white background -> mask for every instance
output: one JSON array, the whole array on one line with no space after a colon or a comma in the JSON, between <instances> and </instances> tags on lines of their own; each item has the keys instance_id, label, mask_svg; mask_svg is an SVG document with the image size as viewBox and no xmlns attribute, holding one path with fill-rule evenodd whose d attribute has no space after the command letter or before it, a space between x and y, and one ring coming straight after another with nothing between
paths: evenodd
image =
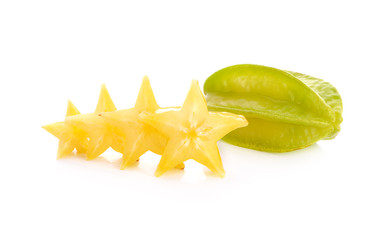
<instances>
[{"instance_id":1,"label":"white background","mask_svg":"<svg viewBox=\"0 0 392 240\"><path fill-rule=\"evenodd\" d=\"M392 219L391 94L392 16L387 1L245 1L76 1L0 1L0 97L1 109L0 132L1 149L0 158L0 239L285 239L392 239ZM56 161L57 139L41 129L42 125L63 120L68 99L72 100L82 113L93 112L101 84L105 82L118 109L133 107L142 77L147 74L150 78L158 103L162 106L181 106L192 79L199 79L201 86L207 77L220 68L241 63L253 63L306 73L330 81L342 94L344 109L341 133L333 141L321 141L309 148L289 153L275 154L253 151L218 142L227 176L222 179L213 176L203 166L188 160L184 173L176 169L157 179L153 174L160 157L149 153L142 157L140 164L123 171L119 170L120 155L109 151L97 160L87 161L77 156Z\"/></svg>"}]
</instances>

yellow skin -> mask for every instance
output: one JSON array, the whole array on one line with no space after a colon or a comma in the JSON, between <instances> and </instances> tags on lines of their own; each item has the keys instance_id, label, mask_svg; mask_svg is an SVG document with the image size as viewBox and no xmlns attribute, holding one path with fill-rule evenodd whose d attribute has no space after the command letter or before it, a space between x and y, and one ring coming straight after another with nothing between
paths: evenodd
<instances>
[{"instance_id":1,"label":"yellow skin","mask_svg":"<svg viewBox=\"0 0 392 240\"><path fill-rule=\"evenodd\" d=\"M58 123L49 124L42 127L53 135L59 139L58 149L57 154L57 159L64 157L72 153L75 147L79 153L86 153L88 148L88 144L87 133L81 129L75 126L68 124L65 122L56 122ZM99 100L95 112L113 111L114 106L109 95L105 85L102 85ZM81 114L71 101L68 102L66 117L74 116Z\"/></svg>"},{"instance_id":2,"label":"yellow skin","mask_svg":"<svg viewBox=\"0 0 392 240\"><path fill-rule=\"evenodd\" d=\"M149 150L157 154L162 155L167 143L167 138L159 132L153 127L141 121L140 114L145 113L152 113L161 108L160 108L155 99L148 77L146 75L143 79L136 102L135 107L131 109L122 110L99 114L111 126L113 132L119 141L123 142L123 160L121 165L121 169L124 169L134 163L145 153ZM184 164L179 164L176 168L184 168Z\"/></svg>"},{"instance_id":3,"label":"yellow skin","mask_svg":"<svg viewBox=\"0 0 392 240\"><path fill-rule=\"evenodd\" d=\"M247 125L247 121L243 116L229 113L208 112L205 98L200 89L197 81L193 80L191 86L184 103L180 109L164 109L158 110L154 113L144 112L140 114L142 121L156 128L169 139L155 173L156 176L160 176L167 171L181 164L187 160L192 159L204 165L220 177L224 177L225 173L216 142L228 133L233 130Z\"/></svg>"},{"instance_id":4,"label":"yellow skin","mask_svg":"<svg viewBox=\"0 0 392 240\"><path fill-rule=\"evenodd\" d=\"M66 117L66 124L82 130L86 135L89 140L87 145L86 156L88 160L94 159L100 155L110 147L117 151L122 150L122 144L114 141L112 135L114 134L107 134L108 132L112 133L110 126L98 115L104 112L108 112L115 111L116 108L105 86L106 85L102 85L98 103L95 112L90 114L82 114Z\"/></svg>"},{"instance_id":5,"label":"yellow skin","mask_svg":"<svg viewBox=\"0 0 392 240\"><path fill-rule=\"evenodd\" d=\"M87 149L88 140L86 134L80 129L69 125L64 122L58 122L49 124L42 127L50 133L59 139L57 154L57 159L62 158L72 153L75 148L81 153L85 153ZM68 103L66 117L80 114L80 113L70 100Z\"/></svg>"},{"instance_id":6,"label":"yellow skin","mask_svg":"<svg viewBox=\"0 0 392 240\"><path fill-rule=\"evenodd\" d=\"M184 161L193 159L209 168L213 172L221 177L225 175L216 142L232 130L246 126L247 122L243 116L229 113L208 112L205 98L200 89L197 80L193 81L185 101L181 108L160 108L156 102L148 78L145 76L134 108L130 109L117 111L105 86L103 85L95 112L90 114L81 114L69 100L65 122L50 124L42 127L59 138L58 159L69 154L76 148L80 152L86 152L87 159L93 159L97 157L110 147L123 154L122 169L137 161L139 157L149 150L162 156L155 175L159 176L170 169L175 168L184 168Z\"/></svg>"}]
</instances>

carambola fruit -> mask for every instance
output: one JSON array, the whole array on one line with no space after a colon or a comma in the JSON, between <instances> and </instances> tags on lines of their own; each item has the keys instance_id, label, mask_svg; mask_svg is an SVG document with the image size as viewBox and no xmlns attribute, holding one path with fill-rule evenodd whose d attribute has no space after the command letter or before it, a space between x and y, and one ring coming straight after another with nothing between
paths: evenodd
<instances>
[{"instance_id":1,"label":"carambola fruit","mask_svg":"<svg viewBox=\"0 0 392 240\"><path fill-rule=\"evenodd\" d=\"M342 100L337 90L329 83L317 78L296 72L280 70L275 68L257 65L243 64L228 67L220 70L211 75L203 85L209 111L230 112L245 116L249 123L247 127L237 129L225 136L223 140L235 145L263 151L276 152L285 152L303 148L311 145L321 139L332 139L338 134L342 120Z\"/></svg>"}]
</instances>

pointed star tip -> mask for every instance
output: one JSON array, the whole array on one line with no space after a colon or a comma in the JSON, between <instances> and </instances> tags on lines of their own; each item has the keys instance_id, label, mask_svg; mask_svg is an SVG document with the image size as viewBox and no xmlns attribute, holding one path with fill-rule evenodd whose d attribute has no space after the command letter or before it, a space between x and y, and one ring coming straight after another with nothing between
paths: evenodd
<instances>
[{"instance_id":1,"label":"pointed star tip","mask_svg":"<svg viewBox=\"0 0 392 240\"><path fill-rule=\"evenodd\" d=\"M149 77L146 75L143 76L143 81L149 81Z\"/></svg>"},{"instance_id":2,"label":"pointed star tip","mask_svg":"<svg viewBox=\"0 0 392 240\"><path fill-rule=\"evenodd\" d=\"M72 101L69 99L68 99L67 103L67 107L70 108L76 108Z\"/></svg>"},{"instance_id":3,"label":"pointed star tip","mask_svg":"<svg viewBox=\"0 0 392 240\"><path fill-rule=\"evenodd\" d=\"M124 157L123 158L123 162L121 164L120 168L125 169L139 161L139 159L134 160L132 157L129 157L125 158L127 160L124 160Z\"/></svg>"},{"instance_id":4,"label":"pointed star tip","mask_svg":"<svg viewBox=\"0 0 392 240\"><path fill-rule=\"evenodd\" d=\"M195 79L193 79L191 83L191 89L196 88L200 89L199 85L199 81Z\"/></svg>"},{"instance_id":5,"label":"pointed star tip","mask_svg":"<svg viewBox=\"0 0 392 240\"><path fill-rule=\"evenodd\" d=\"M193 92L194 93L199 92L203 95L201 90L200 88L199 81L195 79L193 79L191 85L190 90L189 88L189 93Z\"/></svg>"},{"instance_id":6,"label":"pointed star tip","mask_svg":"<svg viewBox=\"0 0 392 240\"><path fill-rule=\"evenodd\" d=\"M225 172L223 171L218 172L217 174L220 178L224 178L225 176Z\"/></svg>"},{"instance_id":7,"label":"pointed star tip","mask_svg":"<svg viewBox=\"0 0 392 240\"><path fill-rule=\"evenodd\" d=\"M152 91L150 80L147 75L145 75L142 80L142 84L141 85L140 90L147 88Z\"/></svg>"},{"instance_id":8,"label":"pointed star tip","mask_svg":"<svg viewBox=\"0 0 392 240\"><path fill-rule=\"evenodd\" d=\"M200 121L204 121L205 118L208 111L205 97L200 88L197 80L192 80L192 83L190 88L189 89L181 109L182 110L189 112L194 112L192 113L198 115L198 117ZM197 114L196 114L195 109L198 109Z\"/></svg>"},{"instance_id":9,"label":"pointed star tip","mask_svg":"<svg viewBox=\"0 0 392 240\"><path fill-rule=\"evenodd\" d=\"M122 164L121 162L120 170L125 170L129 164L125 161L123 160Z\"/></svg>"},{"instance_id":10,"label":"pointed star tip","mask_svg":"<svg viewBox=\"0 0 392 240\"><path fill-rule=\"evenodd\" d=\"M144 76L139 90L135 105L135 109L136 108L140 110L154 111L159 108L159 106L156 101L150 82L149 78L146 76Z\"/></svg>"},{"instance_id":11,"label":"pointed star tip","mask_svg":"<svg viewBox=\"0 0 392 240\"><path fill-rule=\"evenodd\" d=\"M56 160L62 159L63 158L69 155L71 153L66 153L59 151L61 152L58 152L56 156Z\"/></svg>"},{"instance_id":12,"label":"pointed star tip","mask_svg":"<svg viewBox=\"0 0 392 240\"><path fill-rule=\"evenodd\" d=\"M97 104L95 112L106 112L115 111L116 109L116 108L113 102L107 89L105 84L102 84L101 90L99 95L99 99Z\"/></svg>"},{"instance_id":13,"label":"pointed star tip","mask_svg":"<svg viewBox=\"0 0 392 240\"><path fill-rule=\"evenodd\" d=\"M106 96L110 96L107 88L105 83L104 82L101 86L100 93L100 95L104 95L106 98Z\"/></svg>"},{"instance_id":14,"label":"pointed star tip","mask_svg":"<svg viewBox=\"0 0 392 240\"><path fill-rule=\"evenodd\" d=\"M79 110L76 107L71 100L68 100L67 108L66 117L80 114Z\"/></svg>"},{"instance_id":15,"label":"pointed star tip","mask_svg":"<svg viewBox=\"0 0 392 240\"><path fill-rule=\"evenodd\" d=\"M49 124L41 126L41 128L49 132L49 133L53 133L52 132L54 129L54 124Z\"/></svg>"},{"instance_id":16,"label":"pointed star tip","mask_svg":"<svg viewBox=\"0 0 392 240\"><path fill-rule=\"evenodd\" d=\"M158 177L162 176L162 175L164 172L156 170L154 175L156 176L154 177Z\"/></svg>"}]
</instances>

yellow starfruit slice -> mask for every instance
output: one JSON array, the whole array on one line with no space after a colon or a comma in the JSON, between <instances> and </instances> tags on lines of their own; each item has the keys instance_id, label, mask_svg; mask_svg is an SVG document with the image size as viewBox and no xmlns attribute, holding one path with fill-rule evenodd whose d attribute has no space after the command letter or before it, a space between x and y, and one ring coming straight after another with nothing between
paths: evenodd
<instances>
[{"instance_id":1,"label":"yellow starfruit slice","mask_svg":"<svg viewBox=\"0 0 392 240\"><path fill-rule=\"evenodd\" d=\"M139 158L141 156L149 150L157 154L162 155L167 142L167 138L152 126L141 121L139 115L142 113L153 113L160 108L155 99L148 77L146 75L143 79L134 108L99 114L112 126L113 133L123 142L123 158L121 166L121 169L125 169L128 166L136 162ZM184 164L180 164L177 168L183 168Z\"/></svg>"},{"instance_id":2,"label":"yellow starfruit slice","mask_svg":"<svg viewBox=\"0 0 392 240\"><path fill-rule=\"evenodd\" d=\"M86 134L88 139L89 139L86 153L86 158L89 160L96 158L104 152L111 146L115 151L122 152L122 143L116 139L111 127L103 118L98 115L104 112L108 112L115 111L116 108L111 98L105 85L102 85L98 103L95 112L90 114L83 114L67 117L65 123L83 130Z\"/></svg>"},{"instance_id":3,"label":"yellow starfruit slice","mask_svg":"<svg viewBox=\"0 0 392 240\"><path fill-rule=\"evenodd\" d=\"M192 159L204 165L220 177L224 177L225 173L216 142L229 132L233 130L247 125L247 121L243 116L230 113L208 112L205 98L200 89L198 81L193 80L191 86L184 103L180 109L166 109L158 110L154 113L141 113L141 120L149 124L157 129L163 134L168 137L168 142L155 173L156 176L161 176L162 174L187 160Z\"/></svg>"},{"instance_id":4,"label":"yellow starfruit slice","mask_svg":"<svg viewBox=\"0 0 392 240\"><path fill-rule=\"evenodd\" d=\"M87 137L85 132L78 128L67 124L64 122L58 122L50 124L41 127L59 139L57 154L57 160L68 155L76 148L79 153L85 153L87 148L88 142ZM68 102L66 117L77 115L81 114L70 100Z\"/></svg>"}]
</instances>

